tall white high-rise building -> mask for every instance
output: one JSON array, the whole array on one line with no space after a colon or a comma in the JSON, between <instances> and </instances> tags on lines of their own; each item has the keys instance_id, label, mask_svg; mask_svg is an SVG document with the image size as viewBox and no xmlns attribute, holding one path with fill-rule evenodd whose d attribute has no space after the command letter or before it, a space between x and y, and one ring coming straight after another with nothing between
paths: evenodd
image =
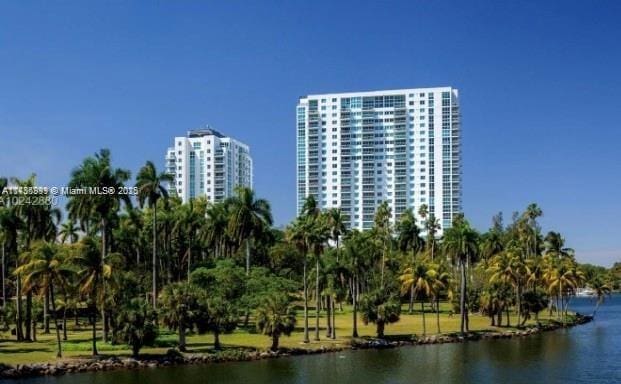
<instances>
[{"instance_id":1,"label":"tall white high-rise building","mask_svg":"<svg viewBox=\"0 0 621 384\"><path fill-rule=\"evenodd\" d=\"M253 179L252 169L253 164L248 145L226 136L210 127L203 129L188 131L187 136L175 137L173 147L168 148L166 156L166 172L173 176L174 180L169 186L169 193L179 196L184 203L195 197L206 196L209 201L215 202L220 201L234 194L235 187L240 186L252 187Z\"/></svg>"},{"instance_id":2,"label":"tall white high-rise building","mask_svg":"<svg viewBox=\"0 0 621 384\"><path fill-rule=\"evenodd\" d=\"M442 230L450 226L455 215L461 211L461 184L460 119L458 90L451 87L439 87L311 95L300 97L296 110L297 132L297 208L299 214L307 196L313 195L321 209L340 207L349 228L368 229L372 227L375 210L381 202L387 201L392 211L392 224L407 208L412 208L421 225L418 209L424 203L438 220Z\"/></svg>"}]
</instances>

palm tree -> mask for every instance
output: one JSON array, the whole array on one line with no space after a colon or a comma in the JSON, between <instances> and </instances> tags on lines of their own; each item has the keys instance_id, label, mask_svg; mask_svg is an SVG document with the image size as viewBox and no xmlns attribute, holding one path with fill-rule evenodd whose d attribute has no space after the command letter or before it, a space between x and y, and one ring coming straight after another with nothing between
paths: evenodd
<instances>
[{"instance_id":1,"label":"palm tree","mask_svg":"<svg viewBox=\"0 0 621 384\"><path fill-rule=\"evenodd\" d=\"M266 297L257 310L256 315L256 319L257 329L264 334L272 337L272 344L270 348L273 351L278 351L279 339L282 334L289 336L295 328L296 320L296 313L288 298L285 294L274 292Z\"/></svg>"},{"instance_id":2,"label":"palm tree","mask_svg":"<svg viewBox=\"0 0 621 384\"><path fill-rule=\"evenodd\" d=\"M418 215L423 219L425 231L427 232L427 239L426 244L430 253L432 262L435 258L435 254L436 232L440 227L439 222L433 213L429 214L428 208L426 204L422 204L419 208Z\"/></svg>"},{"instance_id":3,"label":"palm tree","mask_svg":"<svg viewBox=\"0 0 621 384\"><path fill-rule=\"evenodd\" d=\"M105 270L105 262L109 245L107 241L108 227L111 216L116 214L122 201L126 206L131 206L130 194L124 193L125 189L124 183L130 179L130 172L126 170L112 167L110 151L102 148L99 153L85 159L80 166L72 171L71 179L68 185L70 188L83 189L90 193L71 195L68 204L69 217L81 221L83 225L92 220L98 220L101 237L101 269ZM106 311L102 304L102 317L104 325L104 341L106 342L108 337L105 316ZM105 297L105 284L101 284L101 295ZM92 192L90 188L99 188Z\"/></svg>"},{"instance_id":4,"label":"palm tree","mask_svg":"<svg viewBox=\"0 0 621 384\"><path fill-rule=\"evenodd\" d=\"M49 204L35 204L27 203L14 205L15 213L21 220L23 224L21 234L23 239L22 246L22 251L28 251L32 240L45 240L54 241L56 238L56 224L60 221L61 213L59 209L53 207ZM32 291L28 291L26 297L26 310L25 317L26 329L25 340L31 340L32 322ZM15 178L11 181L15 186L26 188L31 188L36 186L36 177L33 173L29 178L22 180ZM45 322L45 332L49 334L48 301L49 297L45 297L43 309ZM24 197L29 197L26 193Z\"/></svg>"},{"instance_id":5,"label":"palm tree","mask_svg":"<svg viewBox=\"0 0 621 384\"><path fill-rule=\"evenodd\" d=\"M557 232L549 231L545 238L546 252L545 250L546 255L550 255L558 259L570 258L574 257L574 250L571 248L565 247L565 240L561 234Z\"/></svg>"},{"instance_id":6,"label":"palm tree","mask_svg":"<svg viewBox=\"0 0 621 384\"><path fill-rule=\"evenodd\" d=\"M440 324L440 296L443 290L446 293L448 301L451 302L453 298L453 279L446 262L442 260L437 266L437 272L436 276L433 281L432 288L432 293L435 303L436 317L437 333L440 334L441 333Z\"/></svg>"},{"instance_id":7,"label":"palm tree","mask_svg":"<svg viewBox=\"0 0 621 384\"><path fill-rule=\"evenodd\" d=\"M385 325L399 321L401 305L397 296L392 294L381 288L364 295L361 301L361 311L364 324L372 323L376 323L376 329L377 337L381 339L384 338Z\"/></svg>"},{"instance_id":8,"label":"palm tree","mask_svg":"<svg viewBox=\"0 0 621 384\"><path fill-rule=\"evenodd\" d=\"M391 236L392 232L390 224L390 220L392 213L387 201L384 201L377 207L374 219L374 227L373 229L379 241L382 245L382 253L381 276L381 286L384 287L384 274L386 259L386 253L388 252L388 248L392 240Z\"/></svg>"},{"instance_id":9,"label":"palm tree","mask_svg":"<svg viewBox=\"0 0 621 384\"><path fill-rule=\"evenodd\" d=\"M405 269L403 273L399 278L401 282L401 291L404 293L411 291L420 299L423 329L423 336L426 336L426 327L424 303L426 298L430 298L434 290L434 285L437 278L437 273L434 266L422 260Z\"/></svg>"},{"instance_id":10,"label":"palm tree","mask_svg":"<svg viewBox=\"0 0 621 384\"><path fill-rule=\"evenodd\" d=\"M452 227L445 230L443 244L445 251L452 259L458 263L460 270L460 312L461 318L460 327L461 333L468 332L468 316L466 304L467 285L466 270L466 265L469 259L476 254L478 247L477 239L478 237L476 231L471 228L469 224L463 216L459 214L453 221Z\"/></svg>"},{"instance_id":11,"label":"palm tree","mask_svg":"<svg viewBox=\"0 0 621 384\"><path fill-rule=\"evenodd\" d=\"M197 233L198 229L202 227L204 220L204 210L202 209L206 201L202 199L192 199L187 203L182 205L178 208L175 223L173 228L173 232L186 234L188 242L185 256L187 260L187 279L189 282L192 262L192 251L193 243Z\"/></svg>"},{"instance_id":12,"label":"palm tree","mask_svg":"<svg viewBox=\"0 0 621 384\"><path fill-rule=\"evenodd\" d=\"M320 341L319 332L319 316L321 299L320 292L320 266L321 256L324 250L325 245L329 237L329 228L326 222L325 216L320 215L315 218L309 217L308 219L310 222L308 237L309 235L309 244L315 259L316 264L315 271L316 280L315 285L316 310L315 313L316 324L315 325L315 341Z\"/></svg>"},{"instance_id":13,"label":"palm tree","mask_svg":"<svg viewBox=\"0 0 621 384\"><path fill-rule=\"evenodd\" d=\"M543 212L539 206L535 203L530 203L527 207L524 213L524 217L526 220L530 230L528 237L530 240L527 245L528 251L529 256L533 256L537 254L537 247L538 227L536 219L542 216Z\"/></svg>"},{"instance_id":14,"label":"palm tree","mask_svg":"<svg viewBox=\"0 0 621 384\"><path fill-rule=\"evenodd\" d=\"M415 261L415 257L418 252L422 250L423 246L423 240L420 236L420 231L416 223L416 219L413 213L412 209L407 209L400 217L395 228L397 232L397 242L399 250L405 253L411 250L411 258L410 263L413 265ZM409 314L413 314L413 304L414 296L413 285L410 294L410 301L408 310Z\"/></svg>"},{"instance_id":15,"label":"palm tree","mask_svg":"<svg viewBox=\"0 0 621 384\"><path fill-rule=\"evenodd\" d=\"M214 249L214 257L217 259L222 256L223 256L228 238L227 227L228 225L229 215L226 204L221 202L211 205L207 208L206 213L207 219L202 227L200 231L200 237L202 241L206 243L209 247Z\"/></svg>"},{"instance_id":16,"label":"palm tree","mask_svg":"<svg viewBox=\"0 0 621 384\"><path fill-rule=\"evenodd\" d=\"M522 289L526 280L532 275L529 266L521 257L522 253L520 247L513 245L506 250L500 253L493 258L489 269L490 275L490 284L498 283L513 287L516 295L516 303L518 319L518 325L522 317Z\"/></svg>"},{"instance_id":17,"label":"palm tree","mask_svg":"<svg viewBox=\"0 0 621 384\"><path fill-rule=\"evenodd\" d=\"M569 298L564 306L564 299L566 294L570 293L581 284L584 277L581 271L578 269L577 264L573 258L564 258L562 259L551 259L551 261L548 265L544 274L544 278L547 282L548 286L548 292L557 292L560 299L560 306L557 306L557 313L560 317L561 322L565 323L566 309L566 305L569 301Z\"/></svg>"},{"instance_id":18,"label":"palm tree","mask_svg":"<svg viewBox=\"0 0 621 384\"><path fill-rule=\"evenodd\" d=\"M88 298L91 310L92 340L92 353L94 357L98 355L96 340L96 331L97 309L98 306L102 308L102 317L104 313L103 307L105 302L105 292L103 288L106 280L110 279L112 272L112 266L103 259L103 253L98 250L95 241L89 237L84 237L78 245L77 252L75 256L75 262L78 267L78 273L79 279L78 284L80 293ZM105 322L105 317L101 319Z\"/></svg>"},{"instance_id":19,"label":"palm tree","mask_svg":"<svg viewBox=\"0 0 621 384\"><path fill-rule=\"evenodd\" d=\"M70 218L62 224L59 232L61 243L65 243L68 239L71 244L77 242L79 237L78 233L80 228L76 224L75 220Z\"/></svg>"},{"instance_id":20,"label":"palm tree","mask_svg":"<svg viewBox=\"0 0 621 384\"><path fill-rule=\"evenodd\" d=\"M309 234L310 228L309 221L305 216L300 216L288 227L286 234L287 240L295 246L298 251L302 254L303 260L303 290L304 312L304 336L303 343L310 343L309 334L308 309L308 281L307 277L309 242Z\"/></svg>"},{"instance_id":21,"label":"palm tree","mask_svg":"<svg viewBox=\"0 0 621 384\"><path fill-rule=\"evenodd\" d=\"M152 300L153 308L157 309L157 202L161 197L165 202L168 198L168 189L162 184L165 182L172 182L173 179L171 175L163 172L158 174L153 162L148 161L140 170L137 176L136 183L138 190L138 199L141 209L145 203L153 209L152 238Z\"/></svg>"},{"instance_id":22,"label":"palm tree","mask_svg":"<svg viewBox=\"0 0 621 384\"><path fill-rule=\"evenodd\" d=\"M52 306L56 331L57 347L57 357L62 358L60 330L56 308L54 288L55 284L61 285L74 271L66 264L61 256L58 248L53 243L41 242L35 244L30 251L22 255L25 263L16 269L14 273L24 275L24 284L25 290L30 291L33 287L38 287L42 296L49 296Z\"/></svg>"},{"instance_id":23,"label":"palm tree","mask_svg":"<svg viewBox=\"0 0 621 384\"><path fill-rule=\"evenodd\" d=\"M174 283L165 286L159 298L160 302L160 307L164 323L172 330L178 330L179 334L179 351L186 351L186 329L191 329L195 320L197 313L201 311L201 302L200 291L188 283Z\"/></svg>"},{"instance_id":24,"label":"palm tree","mask_svg":"<svg viewBox=\"0 0 621 384\"><path fill-rule=\"evenodd\" d=\"M604 301L606 296L610 297L612 290L611 286L603 280L600 276L596 276L589 285L594 290L596 299L596 305L593 311L592 317L594 317L599 307Z\"/></svg>"},{"instance_id":25,"label":"palm tree","mask_svg":"<svg viewBox=\"0 0 621 384\"><path fill-rule=\"evenodd\" d=\"M344 222L344 217L342 213L340 208L331 208L326 212L328 219L328 223L330 234L331 239L334 240L336 248L336 261L339 262L339 243L340 237L346 233L347 229Z\"/></svg>"},{"instance_id":26,"label":"palm tree","mask_svg":"<svg viewBox=\"0 0 621 384\"><path fill-rule=\"evenodd\" d=\"M271 226L273 221L269 202L264 199L256 199L254 191L249 188L240 186L236 188L236 195L230 198L230 211L229 232L234 240L240 245L245 242L246 252L246 273L249 274L250 270L250 243L254 236L264 228Z\"/></svg>"},{"instance_id":27,"label":"palm tree","mask_svg":"<svg viewBox=\"0 0 621 384\"><path fill-rule=\"evenodd\" d=\"M0 231L2 232L3 248L3 300L3 305L6 305L6 276L5 269L8 262L4 258L6 255L9 259L12 255L15 259L16 266L20 265L17 257L19 232L23 227L23 223L20 217L18 216L14 207L5 207L0 210ZM16 308L15 307L16 337L17 341L21 341L25 338L23 330L22 303L22 289L21 276L17 273L15 284Z\"/></svg>"}]
</instances>

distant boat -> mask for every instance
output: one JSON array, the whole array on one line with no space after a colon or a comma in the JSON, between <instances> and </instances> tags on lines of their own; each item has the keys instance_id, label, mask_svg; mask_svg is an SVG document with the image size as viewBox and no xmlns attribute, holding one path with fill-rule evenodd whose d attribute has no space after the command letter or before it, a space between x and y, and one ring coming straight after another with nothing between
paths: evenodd
<instances>
[{"instance_id":1,"label":"distant boat","mask_svg":"<svg viewBox=\"0 0 621 384\"><path fill-rule=\"evenodd\" d=\"M592 288L586 287L584 288L577 288L576 291L576 297L592 297L596 295L596 293Z\"/></svg>"}]
</instances>

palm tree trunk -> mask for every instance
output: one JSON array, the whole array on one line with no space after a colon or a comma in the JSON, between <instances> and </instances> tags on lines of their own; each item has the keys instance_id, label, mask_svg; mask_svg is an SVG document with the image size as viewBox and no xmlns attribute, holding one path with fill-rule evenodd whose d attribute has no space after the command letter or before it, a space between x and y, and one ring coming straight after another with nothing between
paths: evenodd
<instances>
[{"instance_id":1,"label":"palm tree trunk","mask_svg":"<svg viewBox=\"0 0 621 384\"><path fill-rule=\"evenodd\" d=\"M314 340L318 341L320 340L319 333L319 318L320 306L319 283L319 270L320 266L319 261L319 256L317 253L316 258L316 285L315 289L316 301L316 317L315 332L315 336Z\"/></svg>"},{"instance_id":2,"label":"palm tree trunk","mask_svg":"<svg viewBox=\"0 0 621 384\"><path fill-rule=\"evenodd\" d=\"M384 278L385 260L385 243L382 252L382 256L381 275L381 283L380 285L383 289L384 285Z\"/></svg>"},{"instance_id":3,"label":"palm tree trunk","mask_svg":"<svg viewBox=\"0 0 621 384\"><path fill-rule=\"evenodd\" d=\"M517 308L518 324L520 323L521 315L522 317L521 298L522 294L521 289L521 284L518 280L517 287L517 299L516 297Z\"/></svg>"},{"instance_id":4,"label":"palm tree trunk","mask_svg":"<svg viewBox=\"0 0 621 384\"><path fill-rule=\"evenodd\" d=\"M384 337L384 331L385 325L383 321L378 321L377 324L377 334L378 338L383 339Z\"/></svg>"},{"instance_id":5,"label":"palm tree trunk","mask_svg":"<svg viewBox=\"0 0 621 384\"><path fill-rule=\"evenodd\" d=\"M249 237L245 240L245 244L246 262L246 274L248 277L250 270L250 239Z\"/></svg>"},{"instance_id":6,"label":"palm tree trunk","mask_svg":"<svg viewBox=\"0 0 621 384\"><path fill-rule=\"evenodd\" d=\"M63 309L63 341L67 341L67 317L66 300L65 302L65 306Z\"/></svg>"},{"instance_id":7,"label":"palm tree trunk","mask_svg":"<svg viewBox=\"0 0 621 384\"><path fill-rule=\"evenodd\" d=\"M186 350L186 340L185 329L184 325L180 325L179 328L179 350L183 352L187 351Z\"/></svg>"},{"instance_id":8,"label":"palm tree trunk","mask_svg":"<svg viewBox=\"0 0 621 384\"><path fill-rule=\"evenodd\" d=\"M560 310L561 312L559 313L559 308L556 309L556 313L558 314L560 314L561 320L562 323L563 321L563 282L562 279L559 283L558 288L558 295L560 296L561 300L561 305Z\"/></svg>"},{"instance_id":9,"label":"palm tree trunk","mask_svg":"<svg viewBox=\"0 0 621 384\"><path fill-rule=\"evenodd\" d=\"M97 338L96 329L96 324L97 312L96 307L93 307L93 309L91 314L92 318L91 322L92 326L92 354L93 356L97 356L98 354L96 342Z\"/></svg>"},{"instance_id":10,"label":"palm tree trunk","mask_svg":"<svg viewBox=\"0 0 621 384\"><path fill-rule=\"evenodd\" d=\"M33 341L33 338L31 337L32 327L32 293L33 292L29 291L26 295L26 305L25 324L26 332L25 339L28 341Z\"/></svg>"},{"instance_id":11,"label":"palm tree trunk","mask_svg":"<svg viewBox=\"0 0 621 384\"><path fill-rule=\"evenodd\" d=\"M152 258L152 299L153 309L156 310L157 308L157 231L156 227L157 221L157 201L155 201L153 205L153 226L152 253L153 251Z\"/></svg>"},{"instance_id":12,"label":"palm tree trunk","mask_svg":"<svg viewBox=\"0 0 621 384\"><path fill-rule=\"evenodd\" d=\"M410 287L410 294L408 310L408 314L413 314L414 296L414 287L413 283Z\"/></svg>"},{"instance_id":13,"label":"palm tree trunk","mask_svg":"<svg viewBox=\"0 0 621 384\"><path fill-rule=\"evenodd\" d=\"M37 342L37 324L36 317L32 322L32 340L33 342Z\"/></svg>"},{"instance_id":14,"label":"palm tree trunk","mask_svg":"<svg viewBox=\"0 0 621 384\"><path fill-rule=\"evenodd\" d=\"M464 334L466 330L465 328L466 322L465 314L466 308L465 310L466 280L466 274L465 269L464 262L460 257L460 270L461 274L460 289L460 316L461 314L460 329L461 333Z\"/></svg>"},{"instance_id":15,"label":"palm tree trunk","mask_svg":"<svg viewBox=\"0 0 621 384\"><path fill-rule=\"evenodd\" d=\"M6 306L7 299L6 290L6 273L5 252L5 242L3 241L1 245L1 264L2 272L1 276L2 280L2 308L4 309Z\"/></svg>"},{"instance_id":16,"label":"palm tree trunk","mask_svg":"<svg viewBox=\"0 0 621 384\"><path fill-rule=\"evenodd\" d=\"M436 298L436 317L437 329L437 333L439 334L441 333L440 324L440 314L439 303L439 294Z\"/></svg>"},{"instance_id":17,"label":"palm tree trunk","mask_svg":"<svg viewBox=\"0 0 621 384\"><path fill-rule=\"evenodd\" d=\"M101 218L101 225L102 247L101 251L102 257L101 256L102 279L102 285L101 283L102 291L102 295L103 299L101 305L101 310L103 333L103 339L104 343L108 343L108 332L106 320L105 301L105 276L104 278L103 273L105 266L105 261L107 250L107 223L105 218Z\"/></svg>"},{"instance_id":18,"label":"palm tree trunk","mask_svg":"<svg viewBox=\"0 0 621 384\"><path fill-rule=\"evenodd\" d=\"M214 349L216 350L220 350L221 348L220 338L219 337L220 333L216 328L216 331L214 331Z\"/></svg>"},{"instance_id":19,"label":"palm tree trunk","mask_svg":"<svg viewBox=\"0 0 621 384\"><path fill-rule=\"evenodd\" d=\"M332 319L331 314L332 309L331 306L331 299L330 295L326 295L326 320L327 324L326 331L326 338L330 338L332 334L332 330L331 319Z\"/></svg>"},{"instance_id":20,"label":"palm tree trunk","mask_svg":"<svg viewBox=\"0 0 621 384\"><path fill-rule=\"evenodd\" d=\"M54 316L54 321L56 330L57 352L57 358L61 358L62 356L61 340L58 320L55 303L54 296L54 289L52 284L50 284L49 289L51 303L53 316Z\"/></svg>"},{"instance_id":21,"label":"palm tree trunk","mask_svg":"<svg viewBox=\"0 0 621 384\"><path fill-rule=\"evenodd\" d=\"M596 313L597 312L600 305L603 300L603 296L601 296L597 298L596 305L592 314L592 317L595 317Z\"/></svg>"},{"instance_id":22,"label":"palm tree trunk","mask_svg":"<svg viewBox=\"0 0 621 384\"><path fill-rule=\"evenodd\" d=\"M303 272L303 279L304 301L304 338L303 343L309 343L309 332L308 309L308 294L307 271L307 260L306 255L304 255Z\"/></svg>"},{"instance_id":23,"label":"palm tree trunk","mask_svg":"<svg viewBox=\"0 0 621 384\"><path fill-rule=\"evenodd\" d=\"M189 235L189 241L188 254L187 273L187 278L188 284L190 281L191 268L192 252L192 246L191 235Z\"/></svg>"},{"instance_id":24,"label":"palm tree trunk","mask_svg":"<svg viewBox=\"0 0 621 384\"><path fill-rule=\"evenodd\" d=\"M272 344L270 349L273 351L277 351L278 350L279 342L279 337L277 333L275 332L273 332L272 337Z\"/></svg>"},{"instance_id":25,"label":"palm tree trunk","mask_svg":"<svg viewBox=\"0 0 621 384\"><path fill-rule=\"evenodd\" d=\"M358 291L357 284L357 280L356 276L354 276L353 281L353 291L354 291L352 299L353 303L353 328L352 337L356 338L360 336L358 336L357 323L357 289Z\"/></svg>"},{"instance_id":26,"label":"palm tree trunk","mask_svg":"<svg viewBox=\"0 0 621 384\"><path fill-rule=\"evenodd\" d=\"M335 302L333 298L332 305L332 312L331 310L332 318L332 333L331 337L332 339L336 339L336 330L335 313L336 311L335 306Z\"/></svg>"},{"instance_id":27,"label":"palm tree trunk","mask_svg":"<svg viewBox=\"0 0 621 384\"><path fill-rule=\"evenodd\" d=\"M23 305L22 301L21 282L21 276L17 274L16 281L16 297L17 295L16 304L16 337L17 341L24 341L24 335L22 317L22 309Z\"/></svg>"},{"instance_id":28,"label":"palm tree trunk","mask_svg":"<svg viewBox=\"0 0 621 384\"><path fill-rule=\"evenodd\" d=\"M425 316L424 301L425 300L421 299L421 310L422 316L423 332L423 336L426 336L426 321Z\"/></svg>"},{"instance_id":29,"label":"palm tree trunk","mask_svg":"<svg viewBox=\"0 0 621 384\"><path fill-rule=\"evenodd\" d=\"M44 330L44 334L49 334L50 332L49 308L49 292L45 292L43 299L43 312Z\"/></svg>"}]
</instances>

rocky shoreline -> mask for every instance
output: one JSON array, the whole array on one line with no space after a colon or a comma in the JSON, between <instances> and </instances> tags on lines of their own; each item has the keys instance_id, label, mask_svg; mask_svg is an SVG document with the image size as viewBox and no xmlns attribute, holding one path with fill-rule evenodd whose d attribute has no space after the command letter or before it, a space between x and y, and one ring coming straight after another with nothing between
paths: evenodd
<instances>
[{"instance_id":1,"label":"rocky shoreline","mask_svg":"<svg viewBox=\"0 0 621 384\"><path fill-rule=\"evenodd\" d=\"M405 346L453 343L491 339L504 339L528 336L558 329L563 327L562 323L552 322L544 325L528 327L520 330L474 332L466 335L456 334L435 335L421 338L415 337L403 338L389 337L385 339L363 338L353 339L348 345L338 346L322 346L314 349L304 348L283 348L276 352L270 351L259 351L251 349L237 349L208 354L182 354L175 350L171 349L164 355L151 357L147 356L139 359L129 358L111 357L95 359L76 359L52 363L19 364L15 366L7 365L0 363L0 379L18 379L39 376L56 376L71 373L104 371L124 369L138 369L164 367L168 366L225 362L250 361L296 355L304 355L360 349L378 349ZM568 327L588 323L593 319L589 316L577 315L572 323L564 326Z\"/></svg>"}]
</instances>

